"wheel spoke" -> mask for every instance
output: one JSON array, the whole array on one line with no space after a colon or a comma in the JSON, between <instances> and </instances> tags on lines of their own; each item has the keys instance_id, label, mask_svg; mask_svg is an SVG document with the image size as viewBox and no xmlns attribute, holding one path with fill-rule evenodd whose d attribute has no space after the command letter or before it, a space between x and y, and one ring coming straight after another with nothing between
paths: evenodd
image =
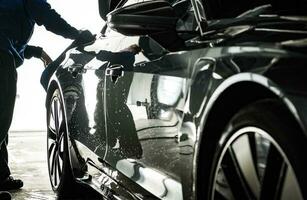
<instances>
[{"instance_id":1,"label":"wheel spoke","mask_svg":"<svg viewBox=\"0 0 307 200\"><path fill-rule=\"evenodd\" d=\"M54 175L55 173L55 167L57 155L57 152L56 147L54 150L51 159L52 157L51 164L51 175Z\"/></svg>"},{"instance_id":2,"label":"wheel spoke","mask_svg":"<svg viewBox=\"0 0 307 200\"><path fill-rule=\"evenodd\" d=\"M56 140L56 134L55 130L50 127L49 126L48 135L48 139L50 139L54 141Z\"/></svg>"},{"instance_id":3,"label":"wheel spoke","mask_svg":"<svg viewBox=\"0 0 307 200\"><path fill-rule=\"evenodd\" d=\"M291 167L288 167L286 174L285 179L282 190L281 195L281 200L287 200L292 199L299 200L303 200L303 197L297 180L293 170Z\"/></svg>"},{"instance_id":4,"label":"wheel spoke","mask_svg":"<svg viewBox=\"0 0 307 200\"><path fill-rule=\"evenodd\" d=\"M216 180L214 199L216 200L225 199L229 200L233 200L235 199L232 194L231 189L226 179L226 177L222 169L220 168L218 171L217 175Z\"/></svg>"},{"instance_id":5,"label":"wheel spoke","mask_svg":"<svg viewBox=\"0 0 307 200\"><path fill-rule=\"evenodd\" d=\"M54 141L52 144L51 142L49 149L48 148L48 153L49 159L50 159L52 155L51 154L53 151L56 144Z\"/></svg>"},{"instance_id":6,"label":"wheel spoke","mask_svg":"<svg viewBox=\"0 0 307 200\"><path fill-rule=\"evenodd\" d=\"M53 174L54 178L54 186L57 186L58 182L57 177L57 167L58 155L57 155L54 160L54 176Z\"/></svg>"},{"instance_id":7,"label":"wheel spoke","mask_svg":"<svg viewBox=\"0 0 307 200\"><path fill-rule=\"evenodd\" d=\"M262 200L269 199L278 199L280 198L283 184L287 170L288 167L284 160L282 156L275 147L274 145L271 145L268 154L267 159L266 166L262 183L261 198Z\"/></svg>"},{"instance_id":8,"label":"wheel spoke","mask_svg":"<svg viewBox=\"0 0 307 200\"><path fill-rule=\"evenodd\" d=\"M54 112L55 127L57 133L59 133L59 122L58 107L58 102L56 99L54 102L54 110L55 114Z\"/></svg>"},{"instance_id":9,"label":"wheel spoke","mask_svg":"<svg viewBox=\"0 0 307 200\"><path fill-rule=\"evenodd\" d=\"M242 176L242 177L247 184L246 188L249 188L250 191L252 191L253 195L257 199L259 198L260 192L260 183L258 178L257 169L255 162L254 155L256 151L255 149L255 145L254 140L252 141L249 140L254 137L245 134L237 139L232 145L232 148L236 159L238 164L237 169ZM251 147L251 143L253 143L252 145Z\"/></svg>"},{"instance_id":10,"label":"wheel spoke","mask_svg":"<svg viewBox=\"0 0 307 200\"><path fill-rule=\"evenodd\" d=\"M65 126L65 122L66 121L62 120L59 127L59 132L63 132L64 131L66 127Z\"/></svg>"},{"instance_id":11,"label":"wheel spoke","mask_svg":"<svg viewBox=\"0 0 307 200\"><path fill-rule=\"evenodd\" d=\"M228 183L231 189L233 197L236 199L251 199L251 195L248 189L246 186L245 182L240 172L240 168L235 158L234 152L230 147L225 153L224 158L222 162L222 168Z\"/></svg>"},{"instance_id":12,"label":"wheel spoke","mask_svg":"<svg viewBox=\"0 0 307 200\"><path fill-rule=\"evenodd\" d=\"M49 130L53 130L55 132L56 131L55 120L53 115L51 113L49 116L48 128Z\"/></svg>"},{"instance_id":13,"label":"wheel spoke","mask_svg":"<svg viewBox=\"0 0 307 200\"><path fill-rule=\"evenodd\" d=\"M215 196L214 194L215 198L213 199L218 200L232 200L235 198L228 196L230 195L226 196L229 198L227 198L218 191L215 191Z\"/></svg>"},{"instance_id":14,"label":"wheel spoke","mask_svg":"<svg viewBox=\"0 0 307 200\"><path fill-rule=\"evenodd\" d=\"M262 183L264 175L265 168L269 150L271 144L270 141L261 135L260 134L256 134L254 138L255 138L256 150L257 159L256 160L257 165L258 175L260 182L261 183Z\"/></svg>"},{"instance_id":15,"label":"wheel spoke","mask_svg":"<svg viewBox=\"0 0 307 200\"><path fill-rule=\"evenodd\" d=\"M59 104L61 104L59 100L57 102L57 119L58 123L57 124L57 128L58 132L61 132L63 127L64 127L64 122L63 117L62 106Z\"/></svg>"},{"instance_id":16,"label":"wheel spoke","mask_svg":"<svg viewBox=\"0 0 307 200\"><path fill-rule=\"evenodd\" d=\"M253 164L255 171L258 181L259 185L259 190L260 190L261 185L260 182L261 182L260 179L260 173L258 167L258 161L257 157L258 155L257 151L258 151L256 138L255 134L249 134L248 136L250 149L252 158ZM257 191L259 192L261 191Z\"/></svg>"},{"instance_id":17,"label":"wheel spoke","mask_svg":"<svg viewBox=\"0 0 307 200\"><path fill-rule=\"evenodd\" d=\"M63 152L59 152L59 161L61 168L62 169L63 169L63 162L64 164L63 156ZM62 171L63 170L61 170L61 171Z\"/></svg>"},{"instance_id":18,"label":"wheel spoke","mask_svg":"<svg viewBox=\"0 0 307 200\"><path fill-rule=\"evenodd\" d=\"M64 138L64 134L63 134L60 139L59 142L59 146L58 153L59 163L61 166L62 168L62 164L64 161L64 141L65 143Z\"/></svg>"},{"instance_id":19,"label":"wheel spoke","mask_svg":"<svg viewBox=\"0 0 307 200\"><path fill-rule=\"evenodd\" d=\"M55 117L54 114L54 109L55 105L54 107L55 102L54 98L53 100L50 108L50 120L51 118L54 122Z\"/></svg>"},{"instance_id":20,"label":"wheel spoke","mask_svg":"<svg viewBox=\"0 0 307 200\"><path fill-rule=\"evenodd\" d=\"M62 173L62 168L60 158L60 156L58 156L58 157L57 165L58 169L57 171L59 176L58 179L59 177L59 181Z\"/></svg>"},{"instance_id":21,"label":"wheel spoke","mask_svg":"<svg viewBox=\"0 0 307 200\"><path fill-rule=\"evenodd\" d=\"M61 158L63 159L62 154L64 151L64 146L65 140L64 135L63 133L59 140L59 153Z\"/></svg>"}]
</instances>

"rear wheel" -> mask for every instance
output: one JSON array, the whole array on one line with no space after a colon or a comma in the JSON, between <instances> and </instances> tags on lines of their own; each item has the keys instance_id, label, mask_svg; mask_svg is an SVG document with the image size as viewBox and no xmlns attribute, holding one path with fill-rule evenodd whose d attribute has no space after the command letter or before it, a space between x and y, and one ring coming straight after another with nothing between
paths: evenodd
<instances>
[{"instance_id":1,"label":"rear wheel","mask_svg":"<svg viewBox=\"0 0 307 200\"><path fill-rule=\"evenodd\" d=\"M66 121L64 112L64 108L62 100L60 93L57 88L53 93L53 94L49 102L47 116L47 127L48 125L47 134L47 150L48 168L51 185L53 190L60 195L65 195L69 193L71 189L72 184L74 183L71 169L70 164L68 150L68 138L67 134Z\"/></svg>"},{"instance_id":2,"label":"rear wheel","mask_svg":"<svg viewBox=\"0 0 307 200\"><path fill-rule=\"evenodd\" d=\"M209 163L214 163L208 168L211 173L206 179L209 187L205 190L207 199L213 200L248 199L304 199L304 191L307 175L305 170L307 166L304 161L306 149L306 138L293 119L289 117L288 112L283 109L276 101L261 101L246 107L233 117L222 135L217 141L215 151L215 155Z\"/></svg>"}]
</instances>

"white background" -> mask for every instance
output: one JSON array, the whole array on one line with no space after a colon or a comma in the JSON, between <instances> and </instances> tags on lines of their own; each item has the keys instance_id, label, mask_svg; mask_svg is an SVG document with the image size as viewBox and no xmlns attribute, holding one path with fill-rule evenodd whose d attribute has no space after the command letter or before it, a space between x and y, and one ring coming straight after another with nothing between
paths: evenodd
<instances>
[{"instance_id":1,"label":"white background","mask_svg":"<svg viewBox=\"0 0 307 200\"><path fill-rule=\"evenodd\" d=\"M46 130L46 122L45 118L46 114L45 105L45 98L46 94L40 83L40 77L44 67L41 61L34 58L30 60L26 60L22 66L18 68L18 75L17 96L15 106L15 110L12 125L10 131L37 131ZM100 18L98 8L98 0L50 0L48 1L55 10L69 23L78 29L87 29L95 34L99 33L104 23L102 19ZM33 36L29 43L29 44L43 47L45 51L49 54L52 59L55 59L72 41L47 31L43 26L36 26Z\"/></svg>"}]
</instances>

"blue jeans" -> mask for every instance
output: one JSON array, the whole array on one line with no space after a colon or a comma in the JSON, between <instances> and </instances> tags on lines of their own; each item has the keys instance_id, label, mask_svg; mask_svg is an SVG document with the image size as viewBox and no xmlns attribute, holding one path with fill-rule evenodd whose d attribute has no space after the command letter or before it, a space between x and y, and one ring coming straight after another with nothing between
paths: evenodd
<instances>
[{"instance_id":1,"label":"blue jeans","mask_svg":"<svg viewBox=\"0 0 307 200\"><path fill-rule=\"evenodd\" d=\"M8 131L10 127L12 119L15 102L16 92L17 74L14 62L14 59L12 55L3 51L0 51L0 183L6 179L10 174L10 170L8 164L8 154L7 150L8 138Z\"/></svg>"}]
</instances>

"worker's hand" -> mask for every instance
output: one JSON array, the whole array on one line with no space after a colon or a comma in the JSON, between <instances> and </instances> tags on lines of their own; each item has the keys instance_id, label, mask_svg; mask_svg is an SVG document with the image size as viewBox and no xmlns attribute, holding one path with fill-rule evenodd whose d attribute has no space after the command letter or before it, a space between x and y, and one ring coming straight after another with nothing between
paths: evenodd
<instances>
[{"instance_id":1,"label":"worker's hand","mask_svg":"<svg viewBox=\"0 0 307 200\"><path fill-rule=\"evenodd\" d=\"M120 51L122 52L127 51L135 54L135 55L143 51L142 48L141 49L138 45L134 44Z\"/></svg>"},{"instance_id":2,"label":"worker's hand","mask_svg":"<svg viewBox=\"0 0 307 200\"><path fill-rule=\"evenodd\" d=\"M93 42L94 40L95 42L96 36L97 35L93 35L89 30L83 30L81 31L80 32L80 33L78 37L74 42L75 45L77 46L82 45Z\"/></svg>"},{"instance_id":3,"label":"worker's hand","mask_svg":"<svg viewBox=\"0 0 307 200\"><path fill-rule=\"evenodd\" d=\"M42 53L40 58L43 62L45 67L47 67L52 61L52 60L48 54L43 50L42 49Z\"/></svg>"}]
</instances>

